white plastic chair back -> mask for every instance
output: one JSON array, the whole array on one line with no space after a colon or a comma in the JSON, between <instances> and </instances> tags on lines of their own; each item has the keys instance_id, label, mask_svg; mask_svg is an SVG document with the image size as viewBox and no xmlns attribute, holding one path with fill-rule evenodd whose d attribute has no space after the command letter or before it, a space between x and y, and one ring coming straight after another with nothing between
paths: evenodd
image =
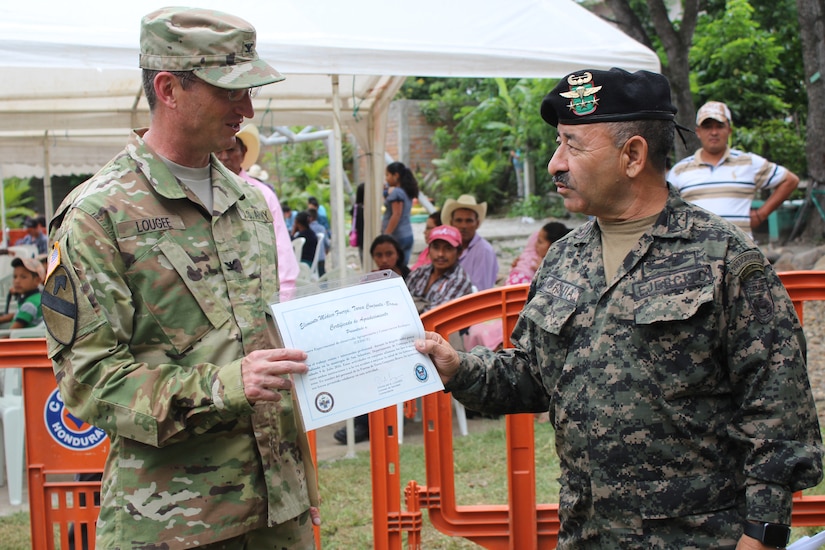
<instances>
[{"instance_id":1,"label":"white plastic chair back","mask_svg":"<svg viewBox=\"0 0 825 550\"><path fill-rule=\"evenodd\" d=\"M2 441L3 448L0 454L0 476L5 475L9 488L9 500L11 504L16 506L22 504L22 494L24 459L24 437L25 431L23 411L22 382L22 370L18 368L1 368L0 375L2 382L2 389L0 389L0 437Z\"/></svg>"},{"instance_id":2,"label":"white plastic chair back","mask_svg":"<svg viewBox=\"0 0 825 550\"><path fill-rule=\"evenodd\" d=\"M296 259L300 264L302 253L302 251L306 241L306 237L298 237L292 240L292 246Z\"/></svg>"},{"instance_id":3,"label":"white plastic chair back","mask_svg":"<svg viewBox=\"0 0 825 550\"><path fill-rule=\"evenodd\" d=\"M313 280L317 281L320 277L318 270L318 263L320 260L321 251L323 250L325 238L325 234L323 232L319 232L315 234L317 238L317 243L313 261L311 265L311 272Z\"/></svg>"}]
</instances>

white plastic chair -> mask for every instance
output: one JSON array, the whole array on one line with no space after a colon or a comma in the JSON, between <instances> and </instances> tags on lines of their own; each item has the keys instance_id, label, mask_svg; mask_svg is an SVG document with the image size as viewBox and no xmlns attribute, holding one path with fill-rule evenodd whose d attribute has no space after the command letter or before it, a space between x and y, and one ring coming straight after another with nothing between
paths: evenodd
<instances>
[{"instance_id":1,"label":"white plastic chair","mask_svg":"<svg viewBox=\"0 0 825 550\"><path fill-rule=\"evenodd\" d=\"M302 251L306 241L306 237L297 237L292 240L292 246L296 259L300 264L302 253Z\"/></svg>"},{"instance_id":2,"label":"white plastic chair","mask_svg":"<svg viewBox=\"0 0 825 550\"><path fill-rule=\"evenodd\" d=\"M9 488L9 499L11 504L16 506L22 504L22 489L24 454L24 435L25 431L23 411L22 382L22 371L18 368L2 368L0 372L0 379L2 379L2 390L0 390L0 432L2 436L3 452L0 452L0 476L4 472Z\"/></svg>"},{"instance_id":3,"label":"white plastic chair","mask_svg":"<svg viewBox=\"0 0 825 550\"><path fill-rule=\"evenodd\" d=\"M468 428L465 409L463 405L454 398L451 399L458 424L460 434L464 436L468 435ZM404 422L404 402L397 404L397 423L398 443L403 444Z\"/></svg>"},{"instance_id":4,"label":"white plastic chair","mask_svg":"<svg viewBox=\"0 0 825 550\"><path fill-rule=\"evenodd\" d=\"M318 263L320 260L320 256L324 246L325 238L325 233L321 232L317 232L316 235L317 239L317 243L315 252L312 263L310 267L312 276L312 280L316 281L320 279L320 276L318 270Z\"/></svg>"},{"instance_id":5,"label":"white plastic chair","mask_svg":"<svg viewBox=\"0 0 825 550\"><path fill-rule=\"evenodd\" d=\"M2 368L0 372L0 379L2 383L0 390L0 428L2 435L3 451L0 455L0 473L5 469L5 474L9 487L9 500L12 505L20 505L22 501L22 492L24 461L24 445L25 427L23 411L22 378L22 370L18 368ZM9 338L34 338L45 337L46 326L42 323L33 327L22 329L16 329L9 331Z\"/></svg>"}]
</instances>

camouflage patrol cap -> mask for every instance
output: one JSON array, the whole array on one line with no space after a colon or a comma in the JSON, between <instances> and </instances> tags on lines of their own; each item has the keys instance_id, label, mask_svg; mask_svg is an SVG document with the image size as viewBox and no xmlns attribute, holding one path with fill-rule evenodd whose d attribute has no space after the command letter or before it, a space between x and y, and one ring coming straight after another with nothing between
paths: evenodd
<instances>
[{"instance_id":1,"label":"camouflage patrol cap","mask_svg":"<svg viewBox=\"0 0 825 550\"><path fill-rule=\"evenodd\" d=\"M165 7L144 16L141 23L140 52L139 66L144 69L172 71L190 71L203 80L217 87L228 89L242 89L260 86L283 80L283 76L267 63L259 58L256 49L256 31L250 23L238 17L215 10L179 7Z\"/></svg>"},{"instance_id":2,"label":"camouflage patrol cap","mask_svg":"<svg viewBox=\"0 0 825 550\"><path fill-rule=\"evenodd\" d=\"M572 73L563 78L543 100L541 106L541 116L550 125L564 124L569 125L638 120L674 120L677 109L671 102L671 92L667 78L660 74L641 70L633 73L617 68L613 68L608 71L600 70L583 70Z\"/></svg>"}]
</instances>

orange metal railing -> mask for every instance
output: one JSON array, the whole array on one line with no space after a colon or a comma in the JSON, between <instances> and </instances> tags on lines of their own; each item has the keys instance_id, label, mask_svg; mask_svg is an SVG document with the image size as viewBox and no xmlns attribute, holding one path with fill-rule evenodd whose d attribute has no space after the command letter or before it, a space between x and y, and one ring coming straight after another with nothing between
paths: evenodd
<instances>
[{"instance_id":1,"label":"orange metal railing","mask_svg":"<svg viewBox=\"0 0 825 550\"><path fill-rule=\"evenodd\" d=\"M398 443L391 436L395 429L396 415L392 407L371 417L371 433L385 433L387 437L371 439L372 456L393 456L392 475L382 475L387 464L373 459L373 482L375 529L375 548L381 550L400 549L402 544L401 531L408 525L418 526L422 508L426 508L432 524L443 533L469 539L488 549L552 548L556 545L559 526L557 504L537 504L535 497L535 469L533 415L509 415L506 419L509 490L508 505L487 505L461 506L456 501L453 464L452 427L450 397L445 394L433 394L423 398L423 412L427 485L423 486L414 481L408 482L405 493L406 510L401 510L399 500L384 488L397 486L399 478L397 459ZM528 285L489 289L451 302L421 315L425 328L438 332L444 337L467 326L495 318L503 319L505 334L510 334L527 297ZM779 273L801 320L804 301L825 300L825 271L799 271ZM804 496L799 493L794 496L793 526L825 526L825 496ZM417 527L410 527L408 537L408 548L420 548L420 534ZM379 524L379 517L397 518L393 525Z\"/></svg>"},{"instance_id":2,"label":"orange metal railing","mask_svg":"<svg viewBox=\"0 0 825 550\"><path fill-rule=\"evenodd\" d=\"M536 504L533 415L509 415L506 419L509 490L508 504L461 506L456 501L453 461L451 402L448 394L438 393L423 397L423 413L427 486L411 481L407 484L402 505L396 409L392 407L370 414L373 501L374 549L401 549L405 532L409 549L421 547L422 509L426 507L432 525L446 534L464 537L490 549L548 548L555 546L558 530L558 504ZM61 481L70 474L101 472L108 449L108 440L100 440L92 427L77 420L62 408L44 339L0 339L0 368L23 368L26 451L33 548L53 550L56 537L62 548L68 547L69 526L73 525L76 538L85 531L91 549L94 545L95 521L98 512L100 482ZM505 333L510 334L527 297L527 284L483 291L434 309L421 317L425 327L445 336L467 326L495 318L502 319ZM825 270L779 273L801 319L804 301L825 300ZM825 496L798 496L794 497L793 522L794 526L825 526ZM72 449L73 437L85 443ZM316 528L316 540L320 548L320 534ZM314 434L309 434L314 454Z\"/></svg>"}]
</instances>

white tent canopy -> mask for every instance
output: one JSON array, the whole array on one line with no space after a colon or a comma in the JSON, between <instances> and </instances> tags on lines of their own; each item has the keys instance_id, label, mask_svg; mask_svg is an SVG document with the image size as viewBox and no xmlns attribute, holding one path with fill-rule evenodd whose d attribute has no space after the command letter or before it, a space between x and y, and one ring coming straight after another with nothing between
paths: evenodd
<instances>
[{"instance_id":1,"label":"white tent canopy","mask_svg":"<svg viewBox=\"0 0 825 550\"><path fill-rule=\"evenodd\" d=\"M660 69L657 55L570 0L352 0L238 0L233 3L199 0L197 6L229 11L250 21L258 29L258 53L287 77L285 81L264 88L255 101L255 122L266 136L269 128L299 124L332 127L338 132L351 132L372 161L366 201L376 205L384 172L383 155L385 119L389 103L407 76L504 77L554 78L582 68ZM80 4L58 0L30 0L26 2L4 2L0 8L0 173L3 177L93 172L121 148L129 128L148 125L149 115L137 67L140 17L160 6L156 3L85 0ZM333 215L341 225L343 197L333 196Z\"/></svg>"}]
</instances>

